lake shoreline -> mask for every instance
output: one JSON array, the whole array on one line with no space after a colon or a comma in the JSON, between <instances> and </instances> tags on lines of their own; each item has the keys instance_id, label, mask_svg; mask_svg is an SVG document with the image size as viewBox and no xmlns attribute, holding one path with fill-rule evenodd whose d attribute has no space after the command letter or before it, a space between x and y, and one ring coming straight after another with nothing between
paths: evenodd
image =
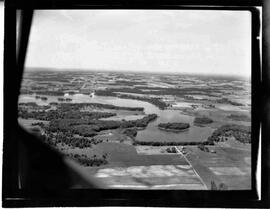
<instances>
[{"instance_id":1,"label":"lake shoreline","mask_svg":"<svg viewBox=\"0 0 270 209\"><path fill-rule=\"evenodd\" d=\"M200 127L190 126L189 130L173 131L160 130L157 126L159 123L176 122L182 121L186 123L192 124L194 117L190 115L176 114L179 111L169 109L161 110L152 104L147 102L143 101L128 99L124 99L116 97L99 96L89 97L88 95L80 94L68 95L73 100L68 104L85 103L98 103L117 106L130 107L143 107L145 114L155 114L159 117L154 121L150 122L144 130L138 130L138 134L135 140L144 141L144 139L148 139L151 141L161 141L165 137L169 137L170 141L179 141L179 137L183 141L190 141L190 139L196 139L196 141L202 141L212 134L213 130L212 128L206 127L202 128ZM39 105L45 106L53 102L58 102L58 104L64 104L57 101L58 96L48 96L48 100L46 102L35 98L35 94L31 95L25 94L20 96L19 102L35 102ZM118 119L120 121L128 116L120 115ZM118 109L113 111L118 114ZM110 121L110 118L106 119Z\"/></svg>"}]
</instances>

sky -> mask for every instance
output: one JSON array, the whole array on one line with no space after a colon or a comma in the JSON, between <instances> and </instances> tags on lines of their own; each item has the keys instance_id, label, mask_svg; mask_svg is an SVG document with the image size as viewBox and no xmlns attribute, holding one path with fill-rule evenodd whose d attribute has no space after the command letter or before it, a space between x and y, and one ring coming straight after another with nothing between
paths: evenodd
<instances>
[{"instance_id":1,"label":"sky","mask_svg":"<svg viewBox=\"0 0 270 209\"><path fill-rule=\"evenodd\" d=\"M165 73L186 73L231 75L250 76L251 72L251 15L249 11L197 10L37 10L35 12L30 37L26 62L26 67L54 68L64 70L72 69L93 70L135 71Z\"/></svg>"}]
</instances>

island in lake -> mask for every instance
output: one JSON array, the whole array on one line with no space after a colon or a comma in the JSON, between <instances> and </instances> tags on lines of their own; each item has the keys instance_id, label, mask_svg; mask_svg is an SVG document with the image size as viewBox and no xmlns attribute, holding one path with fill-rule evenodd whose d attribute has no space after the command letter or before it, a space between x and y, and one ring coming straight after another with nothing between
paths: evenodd
<instances>
[{"instance_id":1,"label":"island in lake","mask_svg":"<svg viewBox=\"0 0 270 209\"><path fill-rule=\"evenodd\" d=\"M182 131L186 130L190 127L189 123L160 123L159 125L158 123L158 128L162 130L169 131L174 131L172 132L176 131L179 132L177 131Z\"/></svg>"},{"instance_id":2,"label":"island in lake","mask_svg":"<svg viewBox=\"0 0 270 209\"><path fill-rule=\"evenodd\" d=\"M194 125L200 126L212 123L214 122L212 119L205 116L200 116L202 117L196 117L194 120Z\"/></svg>"}]
</instances>

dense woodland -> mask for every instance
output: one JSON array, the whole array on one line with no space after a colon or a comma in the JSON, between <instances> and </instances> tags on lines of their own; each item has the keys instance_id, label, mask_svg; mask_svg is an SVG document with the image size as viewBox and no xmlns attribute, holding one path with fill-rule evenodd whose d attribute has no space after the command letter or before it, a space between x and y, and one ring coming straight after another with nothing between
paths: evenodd
<instances>
[{"instance_id":1,"label":"dense woodland","mask_svg":"<svg viewBox=\"0 0 270 209\"><path fill-rule=\"evenodd\" d=\"M201 116L203 117L196 117L194 120L194 124L204 125L205 124L209 124L213 122L213 120L212 119L205 116Z\"/></svg>"},{"instance_id":2,"label":"dense woodland","mask_svg":"<svg viewBox=\"0 0 270 209\"><path fill-rule=\"evenodd\" d=\"M70 154L72 153L69 154L67 155L76 161L80 164L84 166L98 166L105 165L109 162L107 160L107 156L106 154L104 155L100 158L99 158L95 155L94 155L91 157L87 157L86 155L82 154L83 155L75 154Z\"/></svg>"},{"instance_id":3,"label":"dense woodland","mask_svg":"<svg viewBox=\"0 0 270 209\"><path fill-rule=\"evenodd\" d=\"M237 140L243 143L251 143L251 128L250 126L246 126L230 124L228 125L224 125L219 128L213 132L213 133L208 139L209 142L216 142L223 141L227 140L228 137L233 137Z\"/></svg>"},{"instance_id":4,"label":"dense woodland","mask_svg":"<svg viewBox=\"0 0 270 209\"><path fill-rule=\"evenodd\" d=\"M60 119L52 120L49 124L47 130L51 132L59 132L57 131L66 132L71 132L74 134L78 134L85 137L89 137L97 135L97 131L98 132L105 130L121 128L121 129L128 128L138 127L139 128L145 128L148 124L150 122L156 119L157 115L153 114L149 114L151 115L147 115L141 119L134 120L128 121L108 121L110 120L103 121L99 120L83 119Z\"/></svg>"},{"instance_id":5,"label":"dense woodland","mask_svg":"<svg viewBox=\"0 0 270 209\"><path fill-rule=\"evenodd\" d=\"M75 138L72 132L58 132L54 134L50 133L47 133L47 134L45 142L55 147L57 147L57 144L66 145L72 148L78 147L79 148L85 148L90 147L101 142L101 140L98 140L94 138L76 137Z\"/></svg>"},{"instance_id":6,"label":"dense woodland","mask_svg":"<svg viewBox=\"0 0 270 209\"><path fill-rule=\"evenodd\" d=\"M82 109L90 107L90 108L127 110L132 111L143 111L143 108L137 107L120 107L112 105L93 103L85 103L75 104L63 103L61 104L55 103L51 105L58 107L52 110L50 105L44 106L39 106L35 103L20 103L18 113L19 117L26 119L32 119L49 121L49 125L45 125L41 122L32 123L33 126L38 126L42 128L44 133L42 140L56 148L58 144L67 145L73 148L77 147L80 148L90 147L94 144L100 143L101 141L94 138L100 131L112 129L123 129L122 133L126 134L128 136L132 137L136 136L137 132L136 128L145 128L149 123L158 117L154 114L150 114L140 119L128 121L99 120L99 119L113 116L117 113L103 112L95 112L83 111Z\"/></svg>"},{"instance_id":7,"label":"dense woodland","mask_svg":"<svg viewBox=\"0 0 270 209\"><path fill-rule=\"evenodd\" d=\"M81 111L82 109L87 107L91 108L106 109L127 110L132 111L143 111L145 108L137 107L121 107L112 105L95 103L78 103L74 104L68 103L57 103L49 104L56 106L58 110L50 109L51 105L43 106L38 106L36 103L30 102L28 103L20 103L18 110L18 116L25 119L30 119L45 120L50 121L56 119L97 119L111 117L116 115L116 113L104 112L99 112L91 111L93 112L85 111ZM29 107L31 110L33 111L29 111Z\"/></svg>"},{"instance_id":8,"label":"dense woodland","mask_svg":"<svg viewBox=\"0 0 270 209\"><path fill-rule=\"evenodd\" d=\"M111 117L116 115L116 113L100 112L82 112L78 110L63 111L59 110L54 110L44 111L46 110L39 111L35 111L29 112L26 110L19 110L18 114L19 116L20 117L26 119L31 119L44 120L49 121L57 119L95 119Z\"/></svg>"},{"instance_id":9,"label":"dense woodland","mask_svg":"<svg viewBox=\"0 0 270 209\"><path fill-rule=\"evenodd\" d=\"M39 106L34 103L21 103L19 106L19 117L26 119L32 119L49 121L49 124L45 126L42 122L34 123L31 125L35 126L39 126L44 129L44 132L47 137L44 138L44 141L53 146L57 146L57 144L61 144L80 148L91 147L92 144L96 144L101 142L93 138L89 138L97 135L100 131L112 129L123 129L123 133L131 137L135 137L137 133L136 128L145 128L149 123L157 118L157 114L150 114L140 119L128 121L99 120L99 119L113 116L117 113L101 112L96 112L82 111L80 110L86 107L95 108L120 109L135 111L142 111L144 108L121 107L110 105L105 105L96 103L92 103L70 104L66 103L60 104L56 103L57 107L57 110L48 109L50 106L46 107L48 110L44 110L44 106ZM75 135L79 135L79 137L75 137Z\"/></svg>"},{"instance_id":10,"label":"dense woodland","mask_svg":"<svg viewBox=\"0 0 270 209\"><path fill-rule=\"evenodd\" d=\"M122 133L134 139L134 137L138 136L137 135L137 131L136 128L126 128L128 129L124 129Z\"/></svg>"},{"instance_id":11,"label":"dense woodland","mask_svg":"<svg viewBox=\"0 0 270 209\"><path fill-rule=\"evenodd\" d=\"M186 129L190 127L189 123L161 123L159 125L158 123L158 127L161 129L170 130L182 130Z\"/></svg>"},{"instance_id":12,"label":"dense woodland","mask_svg":"<svg viewBox=\"0 0 270 209\"><path fill-rule=\"evenodd\" d=\"M130 121L103 121L99 120L77 119L58 119L50 121L49 126L43 126L47 137L43 138L45 142L53 146L57 146L58 143L67 145L74 148L75 147L81 148L90 147L94 144L102 142L102 141L91 137L98 135L98 132L105 130L116 129L123 129L123 133L132 138L136 136L137 133L136 128L141 128L146 127L149 122L153 120L158 116L153 114L152 115L148 115L141 119ZM76 137L73 135L78 135L81 137Z\"/></svg>"}]
</instances>

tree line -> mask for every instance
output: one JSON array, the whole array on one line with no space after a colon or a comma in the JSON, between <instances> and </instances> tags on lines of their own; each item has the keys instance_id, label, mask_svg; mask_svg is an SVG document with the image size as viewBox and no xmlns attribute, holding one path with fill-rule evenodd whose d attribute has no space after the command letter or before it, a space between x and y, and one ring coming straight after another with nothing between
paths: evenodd
<instances>
[{"instance_id":1,"label":"tree line","mask_svg":"<svg viewBox=\"0 0 270 209\"><path fill-rule=\"evenodd\" d=\"M103 155L101 156L103 157L99 158L95 155L94 155L90 158L83 154L82 155L76 154L71 154L71 153L67 155L76 161L80 164L84 166L99 166L104 165L108 163L107 158L107 154Z\"/></svg>"},{"instance_id":2,"label":"tree line","mask_svg":"<svg viewBox=\"0 0 270 209\"><path fill-rule=\"evenodd\" d=\"M137 145L154 146L179 146L196 145L202 144L205 145L215 145L211 142L207 141L200 142L202 141L196 142L197 141L185 142L171 142L161 141L163 142L158 141L154 142L156 141L142 141L134 140L133 143L133 145Z\"/></svg>"}]
</instances>

